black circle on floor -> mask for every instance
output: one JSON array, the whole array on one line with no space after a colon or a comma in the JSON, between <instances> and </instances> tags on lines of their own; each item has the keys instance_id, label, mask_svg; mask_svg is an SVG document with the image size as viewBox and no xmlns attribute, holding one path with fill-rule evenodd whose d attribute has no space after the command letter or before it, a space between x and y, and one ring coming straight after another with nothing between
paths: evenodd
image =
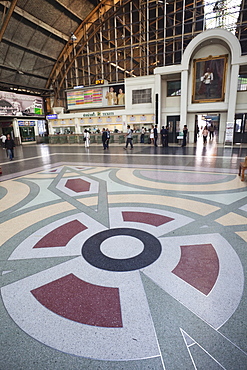
<instances>
[{"instance_id":1,"label":"black circle on floor","mask_svg":"<svg viewBox=\"0 0 247 370\"><path fill-rule=\"evenodd\" d=\"M114 229L106 230L93 235L88 239L87 239L82 248L82 255L88 263L96 267L104 270L120 272L126 271L130 271L140 269L145 267L157 260L161 253L161 245L158 239L152 235L147 232L140 230L129 228L116 228ZM124 259L115 259L104 255L100 249L101 244L107 239L114 236L122 236L120 235L134 237L138 239L143 243L144 247L143 251L139 254L133 257Z\"/></svg>"}]
</instances>

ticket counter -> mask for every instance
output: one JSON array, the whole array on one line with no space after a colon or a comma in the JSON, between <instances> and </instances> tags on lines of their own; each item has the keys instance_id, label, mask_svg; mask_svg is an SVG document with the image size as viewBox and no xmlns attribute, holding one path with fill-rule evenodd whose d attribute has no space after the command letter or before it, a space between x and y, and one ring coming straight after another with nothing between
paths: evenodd
<instances>
[{"instance_id":1,"label":"ticket counter","mask_svg":"<svg viewBox=\"0 0 247 370\"><path fill-rule=\"evenodd\" d=\"M22 143L26 142L35 141L35 136L34 127L19 127L20 131L21 141Z\"/></svg>"}]
</instances>

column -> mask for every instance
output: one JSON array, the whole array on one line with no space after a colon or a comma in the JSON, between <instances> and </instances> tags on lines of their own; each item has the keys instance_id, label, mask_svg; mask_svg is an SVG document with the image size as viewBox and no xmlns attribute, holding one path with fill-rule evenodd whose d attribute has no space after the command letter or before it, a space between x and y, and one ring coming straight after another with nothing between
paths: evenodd
<instances>
[{"instance_id":1,"label":"column","mask_svg":"<svg viewBox=\"0 0 247 370\"><path fill-rule=\"evenodd\" d=\"M227 122L234 122L235 118L235 114L237 95L238 80L239 72L239 65L232 65L231 68L231 73L230 82L229 87L230 85L229 94L228 110L227 117Z\"/></svg>"},{"instance_id":2,"label":"column","mask_svg":"<svg viewBox=\"0 0 247 370\"><path fill-rule=\"evenodd\" d=\"M34 129L35 140L37 141L37 137L39 136L39 133L38 120L35 120L35 124Z\"/></svg>"},{"instance_id":3,"label":"column","mask_svg":"<svg viewBox=\"0 0 247 370\"><path fill-rule=\"evenodd\" d=\"M14 136L17 142L17 144L21 144L21 140L20 131L18 124L18 121L15 117L13 120L13 128Z\"/></svg>"},{"instance_id":4,"label":"column","mask_svg":"<svg viewBox=\"0 0 247 370\"><path fill-rule=\"evenodd\" d=\"M161 100L162 102L161 85L161 75L159 74L155 74L154 77L154 115L156 117L155 121L154 123L156 124L157 122L158 126L158 132L160 132L161 126L161 113L162 107ZM158 98L157 105L157 112L156 111L156 97ZM156 116L156 112L157 114L157 118Z\"/></svg>"},{"instance_id":5,"label":"column","mask_svg":"<svg viewBox=\"0 0 247 370\"><path fill-rule=\"evenodd\" d=\"M80 134L80 131L79 118L75 117L74 119L75 129L75 134Z\"/></svg>"},{"instance_id":6,"label":"column","mask_svg":"<svg viewBox=\"0 0 247 370\"><path fill-rule=\"evenodd\" d=\"M187 114L188 96L188 70L183 70L181 74L181 91L180 110L180 127L181 131L183 127L186 123L187 125Z\"/></svg>"}]
</instances>

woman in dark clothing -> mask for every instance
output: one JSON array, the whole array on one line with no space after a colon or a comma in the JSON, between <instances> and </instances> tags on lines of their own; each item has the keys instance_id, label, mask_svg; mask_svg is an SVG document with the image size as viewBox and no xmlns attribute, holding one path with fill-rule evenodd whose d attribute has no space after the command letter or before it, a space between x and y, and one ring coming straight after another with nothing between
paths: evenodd
<instances>
[{"instance_id":1,"label":"woman in dark clothing","mask_svg":"<svg viewBox=\"0 0 247 370\"><path fill-rule=\"evenodd\" d=\"M7 136L7 138L5 142L5 146L7 153L7 155L11 161L14 157L14 149L15 145L14 141L11 137L9 133Z\"/></svg>"},{"instance_id":2,"label":"woman in dark clothing","mask_svg":"<svg viewBox=\"0 0 247 370\"><path fill-rule=\"evenodd\" d=\"M105 128L103 128L102 135L102 141L104 150L107 149L107 130L106 132Z\"/></svg>"},{"instance_id":3,"label":"woman in dark clothing","mask_svg":"<svg viewBox=\"0 0 247 370\"><path fill-rule=\"evenodd\" d=\"M183 132L183 140L182 147L186 146L187 133L188 133L187 125L184 125Z\"/></svg>"},{"instance_id":4,"label":"woman in dark clothing","mask_svg":"<svg viewBox=\"0 0 247 370\"><path fill-rule=\"evenodd\" d=\"M168 147L168 127L164 128L164 126L162 126L162 128L160 132L161 136L161 140L163 148L164 147Z\"/></svg>"}]
</instances>

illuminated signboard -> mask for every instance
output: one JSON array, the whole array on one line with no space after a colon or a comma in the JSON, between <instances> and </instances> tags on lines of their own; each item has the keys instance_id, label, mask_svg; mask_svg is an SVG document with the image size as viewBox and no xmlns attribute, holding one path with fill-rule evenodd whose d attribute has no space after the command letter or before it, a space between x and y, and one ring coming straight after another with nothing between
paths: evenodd
<instances>
[{"instance_id":1,"label":"illuminated signboard","mask_svg":"<svg viewBox=\"0 0 247 370\"><path fill-rule=\"evenodd\" d=\"M13 92L0 91L0 116L40 116L44 114L43 99L40 97L29 95L22 94L18 94Z\"/></svg>"},{"instance_id":2,"label":"illuminated signboard","mask_svg":"<svg viewBox=\"0 0 247 370\"><path fill-rule=\"evenodd\" d=\"M18 126L22 127L23 126L35 126L35 121L18 121Z\"/></svg>"},{"instance_id":3,"label":"illuminated signboard","mask_svg":"<svg viewBox=\"0 0 247 370\"><path fill-rule=\"evenodd\" d=\"M48 115L45 117L49 120L53 119L57 119L58 118L57 114L52 114Z\"/></svg>"},{"instance_id":4,"label":"illuminated signboard","mask_svg":"<svg viewBox=\"0 0 247 370\"><path fill-rule=\"evenodd\" d=\"M93 89L78 90L80 89L67 92L67 101L68 109L77 109L83 106L92 105L96 106L102 104L102 89L100 88L91 88Z\"/></svg>"},{"instance_id":5,"label":"illuminated signboard","mask_svg":"<svg viewBox=\"0 0 247 370\"><path fill-rule=\"evenodd\" d=\"M107 85L88 88L79 89L75 89L66 91L67 95L67 109L69 110L86 109L91 108L104 107L118 105L124 106L125 102L124 85L122 84L118 84L116 85Z\"/></svg>"}]
</instances>

